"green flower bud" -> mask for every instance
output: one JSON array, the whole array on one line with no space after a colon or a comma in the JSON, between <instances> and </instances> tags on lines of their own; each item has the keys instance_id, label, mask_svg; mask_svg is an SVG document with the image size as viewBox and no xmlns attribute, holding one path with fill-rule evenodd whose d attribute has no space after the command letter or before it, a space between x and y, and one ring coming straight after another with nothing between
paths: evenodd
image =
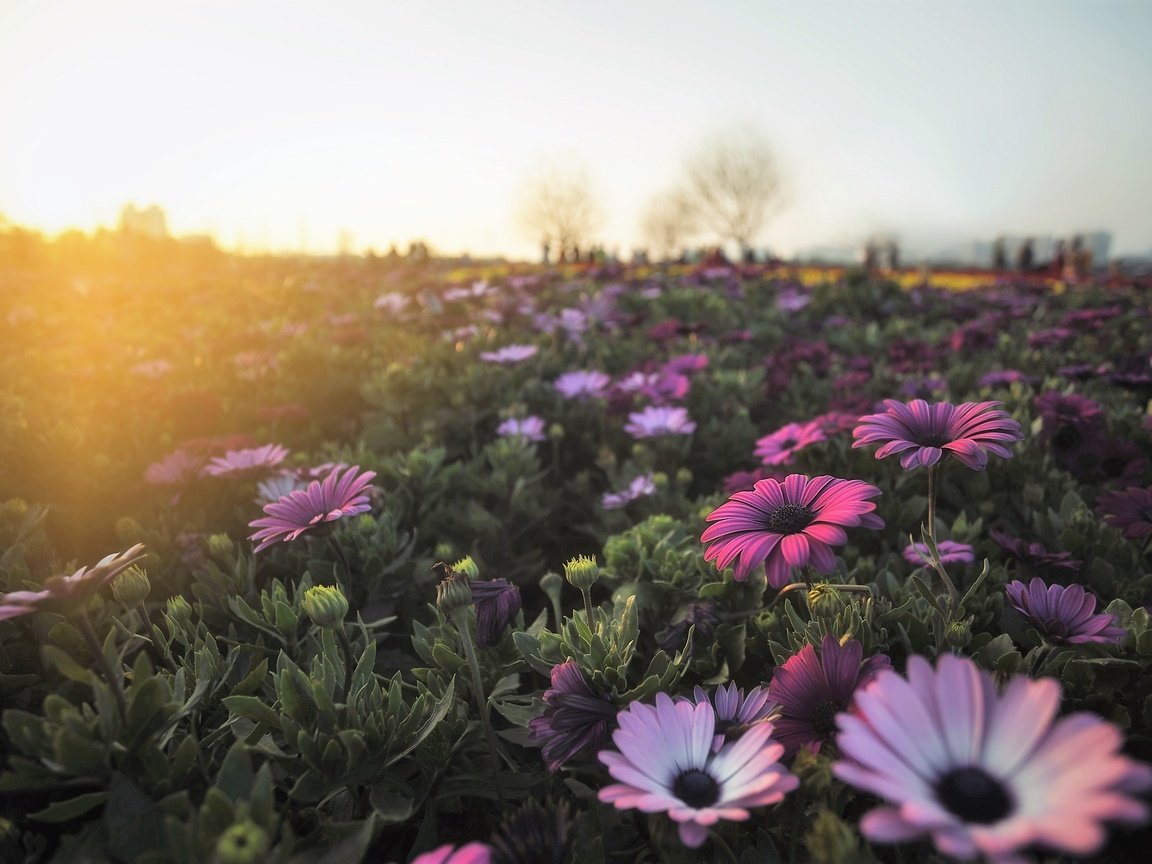
<instances>
[{"instance_id":1,"label":"green flower bud","mask_svg":"<svg viewBox=\"0 0 1152 864\"><path fill-rule=\"evenodd\" d=\"M568 583L582 591L586 591L599 580L600 573L596 558L582 555L568 561L564 565L564 577Z\"/></svg>"},{"instance_id":2,"label":"green flower bud","mask_svg":"<svg viewBox=\"0 0 1152 864\"><path fill-rule=\"evenodd\" d=\"M469 608L472 603L472 593L468 578L465 574L452 569L437 586L436 605L440 611L451 618L456 611Z\"/></svg>"},{"instance_id":3,"label":"green flower bud","mask_svg":"<svg viewBox=\"0 0 1152 864\"><path fill-rule=\"evenodd\" d=\"M1045 489L1043 485L1034 483L1025 483L1023 489L1023 499L1026 504L1033 509L1038 509L1044 504L1045 498Z\"/></svg>"},{"instance_id":4,"label":"green flower bud","mask_svg":"<svg viewBox=\"0 0 1152 864\"><path fill-rule=\"evenodd\" d=\"M858 839L854 830L846 823L830 811L821 809L812 821L812 826L806 837L805 842L814 864L852 864L859 859Z\"/></svg>"},{"instance_id":5,"label":"green flower bud","mask_svg":"<svg viewBox=\"0 0 1152 864\"><path fill-rule=\"evenodd\" d=\"M655 472L653 475L653 482L658 490L666 490L669 485L669 476L664 472Z\"/></svg>"},{"instance_id":6,"label":"green flower bud","mask_svg":"<svg viewBox=\"0 0 1152 864\"><path fill-rule=\"evenodd\" d=\"M349 603L340 588L326 585L318 585L305 590L302 600L303 610L316 626L328 629L340 629L349 610Z\"/></svg>"},{"instance_id":7,"label":"green flower bud","mask_svg":"<svg viewBox=\"0 0 1152 864\"><path fill-rule=\"evenodd\" d=\"M183 596L178 595L168 599L166 606L166 615L170 623L170 632L173 626L180 629L190 627L193 611L191 606Z\"/></svg>"},{"instance_id":8,"label":"green flower bud","mask_svg":"<svg viewBox=\"0 0 1152 864\"><path fill-rule=\"evenodd\" d=\"M455 554L455 548L451 543L445 542L441 542L436 545L434 552L434 558L438 561L444 561L452 558Z\"/></svg>"},{"instance_id":9,"label":"green flower bud","mask_svg":"<svg viewBox=\"0 0 1152 864\"><path fill-rule=\"evenodd\" d=\"M218 558L229 559L233 557L235 548L234 543L227 534L221 533L211 535L208 539L208 548L211 555Z\"/></svg>"},{"instance_id":10,"label":"green flower bud","mask_svg":"<svg viewBox=\"0 0 1152 864\"><path fill-rule=\"evenodd\" d=\"M559 423L554 423L549 426L548 433L549 440L557 441L562 440L565 436L564 426Z\"/></svg>"},{"instance_id":11,"label":"green flower bud","mask_svg":"<svg viewBox=\"0 0 1152 864\"><path fill-rule=\"evenodd\" d=\"M681 488L687 487L692 483L693 475L689 469L685 468L679 468L676 473L676 485Z\"/></svg>"},{"instance_id":12,"label":"green flower bud","mask_svg":"<svg viewBox=\"0 0 1152 864\"><path fill-rule=\"evenodd\" d=\"M142 604L150 592L150 582L146 571L134 565L115 577L112 583L112 593L116 600L126 608L133 608Z\"/></svg>"},{"instance_id":13,"label":"green flower bud","mask_svg":"<svg viewBox=\"0 0 1152 864\"><path fill-rule=\"evenodd\" d=\"M479 570L471 556L466 556L452 565L452 570L463 573L471 580L479 579Z\"/></svg>"},{"instance_id":14,"label":"green flower bud","mask_svg":"<svg viewBox=\"0 0 1152 864\"><path fill-rule=\"evenodd\" d=\"M823 583L818 583L807 592L807 604L811 614L827 618L833 618L845 608L845 602L842 594L831 586Z\"/></svg>"},{"instance_id":15,"label":"green flower bud","mask_svg":"<svg viewBox=\"0 0 1152 864\"><path fill-rule=\"evenodd\" d=\"M245 819L232 825L219 837L216 847L216 853L218 864L263 864L271 845L270 839L266 831L259 825L250 819Z\"/></svg>"},{"instance_id":16,"label":"green flower bud","mask_svg":"<svg viewBox=\"0 0 1152 864\"><path fill-rule=\"evenodd\" d=\"M965 648L969 645L972 639L971 628L971 620L954 622L950 625L946 634L946 641L951 647L960 649Z\"/></svg>"}]
</instances>

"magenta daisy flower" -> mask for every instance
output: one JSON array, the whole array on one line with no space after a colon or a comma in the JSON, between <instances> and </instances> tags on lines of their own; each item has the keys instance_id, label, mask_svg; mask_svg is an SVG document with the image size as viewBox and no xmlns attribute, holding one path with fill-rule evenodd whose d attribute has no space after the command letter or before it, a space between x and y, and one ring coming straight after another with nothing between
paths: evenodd
<instances>
[{"instance_id":1,"label":"magenta daisy flower","mask_svg":"<svg viewBox=\"0 0 1152 864\"><path fill-rule=\"evenodd\" d=\"M654 479L654 474L639 475L632 480L627 488L618 492L605 493L602 497L601 504L604 509L619 509L640 498L655 494L656 490Z\"/></svg>"},{"instance_id":2,"label":"magenta daisy flower","mask_svg":"<svg viewBox=\"0 0 1152 864\"><path fill-rule=\"evenodd\" d=\"M606 374L597 370L587 371L580 370L561 374L554 382L554 387L565 399L588 398L594 398L603 396L611 383L611 378Z\"/></svg>"},{"instance_id":3,"label":"magenta daisy flower","mask_svg":"<svg viewBox=\"0 0 1152 864\"><path fill-rule=\"evenodd\" d=\"M723 819L741 821L749 819L749 808L775 804L800 783L778 763L784 748L771 738L772 723L757 723L738 740L714 752L712 748L716 717L710 702L675 701L665 693L657 693L655 706L634 702L618 714L619 727L612 737L617 749L601 751L597 756L617 782L600 790L599 799L620 809L638 809L646 813L666 812L678 827L680 840L686 847L699 848L707 839L709 828Z\"/></svg>"},{"instance_id":4,"label":"magenta daisy flower","mask_svg":"<svg viewBox=\"0 0 1152 864\"><path fill-rule=\"evenodd\" d=\"M1096 512L1104 517L1106 523L1123 531L1123 536L1129 539L1139 539L1152 535L1152 488L1129 487L1123 491L1107 492L1097 498Z\"/></svg>"},{"instance_id":5,"label":"magenta daisy flower","mask_svg":"<svg viewBox=\"0 0 1152 864\"><path fill-rule=\"evenodd\" d=\"M785 748L786 755L791 756L803 746L817 752L823 743L830 741L836 730L835 717L841 711L850 710L857 688L870 681L881 671L892 667L889 658L881 653L863 660L863 646L858 640L848 640L843 646L830 634L822 639L819 660L813 645L807 645L774 670L767 695L776 702L778 717L775 722L775 737Z\"/></svg>"},{"instance_id":6,"label":"magenta daisy flower","mask_svg":"<svg viewBox=\"0 0 1152 864\"><path fill-rule=\"evenodd\" d=\"M413 859L412 864L490 864L491 858L491 850L487 845L479 843L469 843L456 849L452 844L444 845L430 852L422 854Z\"/></svg>"},{"instance_id":7,"label":"magenta daisy flower","mask_svg":"<svg viewBox=\"0 0 1152 864\"><path fill-rule=\"evenodd\" d=\"M642 411L629 413L629 422L623 427L633 438L643 439L675 435L692 435L696 427L696 423L690 419L687 410L682 407L658 406L647 406Z\"/></svg>"},{"instance_id":8,"label":"magenta daisy flower","mask_svg":"<svg viewBox=\"0 0 1152 864\"><path fill-rule=\"evenodd\" d=\"M551 686L542 696L545 707L541 715L529 721L529 739L542 746L542 756L549 770L554 773L575 756L586 750L599 748L606 740L617 711L609 694L594 690L575 661L569 660L551 667Z\"/></svg>"},{"instance_id":9,"label":"magenta daisy flower","mask_svg":"<svg viewBox=\"0 0 1152 864\"><path fill-rule=\"evenodd\" d=\"M520 344L506 346L492 352L481 352L479 356L481 360L491 363L506 365L518 363L533 357L538 351L537 346Z\"/></svg>"},{"instance_id":10,"label":"magenta daisy flower","mask_svg":"<svg viewBox=\"0 0 1152 864\"><path fill-rule=\"evenodd\" d=\"M805 423L789 423L767 436L760 438L756 443L755 454L766 467L791 463L796 452L812 444L827 440L821 424L815 420Z\"/></svg>"},{"instance_id":11,"label":"magenta daisy flower","mask_svg":"<svg viewBox=\"0 0 1152 864\"><path fill-rule=\"evenodd\" d=\"M376 473L371 471L359 472L359 466L351 466L342 475L337 468L322 481L314 480L304 489L295 490L277 501L264 506L264 516L249 523L249 527L259 529L248 539L260 541L254 551L258 552L277 542L287 542L295 539L305 532L346 516L367 512L370 508L367 491Z\"/></svg>"},{"instance_id":12,"label":"magenta daisy flower","mask_svg":"<svg viewBox=\"0 0 1152 864\"><path fill-rule=\"evenodd\" d=\"M762 687L757 686L746 694L733 681L726 686L718 686L711 698L699 684L694 689L692 701L696 703L707 703L712 705L716 716L715 730L712 745L713 751L719 751L725 743L738 740L741 735L757 723L768 721L778 714L779 707Z\"/></svg>"},{"instance_id":13,"label":"magenta daisy flower","mask_svg":"<svg viewBox=\"0 0 1152 864\"><path fill-rule=\"evenodd\" d=\"M259 447L227 451L223 457L214 457L203 469L204 474L210 476L236 478L258 476L269 472L283 461L289 453L288 449L280 445L270 444Z\"/></svg>"},{"instance_id":14,"label":"magenta daisy flower","mask_svg":"<svg viewBox=\"0 0 1152 864\"><path fill-rule=\"evenodd\" d=\"M791 568L810 564L825 574L835 569L835 557L830 547L848 542L844 527L883 528L884 522L872 512L876 504L868 500L881 494L878 488L862 481L840 479L825 475L812 478L792 473L782 482L770 478L757 482L751 491L738 492L706 517L713 524L704 531L700 541L710 545L703 556L723 571L736 560L735 579L743 582L754 568L763 564L770 586L778 589L791 581Z\"/></svg>"},{"instance_id":15,"label":"magenta daisy flower","mask_svg":"<svg viewBox=\"0 0 1152 864\"><path fill-rule=\"evenodd\" d=\"M941 564L971 564L974 560L974 550L971 545L950 540L941 540L936 543ZM916 565L927 566L929 552L927 544L919 542L914 542L903 549L902 556L908 563Z\"/></svg>"},{"instance_id":16,"label":"magenta daisy flower","mask_svg":"<svg viewBox=\"0 0 1152 864\"><path fill-rule=\"evenodd\" d=\"M983 470L986 466L989 452L1006 459L1013 456L1007 445L1021 440L1024 436L1020 424L998 408L1000 402L968 402L957 405L944 402L931 404L917 398L907 403L889 399L883 401L888 411L861 417L860 424L853 431L855 448L882 442L875 455L878 459L902 452L901 463L902 468L927 467L935 465L947 451L972 470Z\"/></svg>"},{"instance_id":17,"label":"magenta daisy flower","mask_svg":"<svg viewBox=\"0 0 1152 864\"><path fill-rule=\"evenodd\" d=\"M148 554L143 544L136 544L124 552L111 554L103 558L92 567L82 567L70 575L52 577L45 582L42 591L18 591L0 595L0 621L11 619L43 609L57 611L62 607L67 608L73 604L79 604L107 585L121 573L144 559Z\"/></svg>"},{"instance_id":18,"label":"magenta daisy flower","mask_svg":"<svg viewBox=\"0 0 1152 864\"><path fill-rule=\"evenodd\" d=\"M204 466L204 459L183 449L179 449L167 455L159 461L148 466L145 471L145 479L148 483L165 486L182 486L199 476Z\"/></svg>"},{"instance_id":19,"label":"magenta daisy flower","mask_svg":"<svg viewBox=\"0 0 1152 864\"><path fill-rule=\"evenodd\" d=\"M970 660L945 653L934 668L921 656L909 658L907 678L886 670L855 694L856 714L839 714L837 744L844 757L832 767L838 779L892 802L866 813L859 826L865 838L882 843L904 843L930 835L940 853L966 861L983 854L993 864L1023 861L1017 851L1034 843L1079 856L1094 853L1105 843L1104 821L1140 822L1147 817L1147 807L1131 795L1152 787L1152 767L1127 759L1120 751L1124 740L1119 728L1087 712L1056 719L1062 690L1056 680L1016 677L998 694L992 675Z\"/></svg>"},{"instance_id":20,"label":"magenta daisy flower","mask_svg":"<svg viewBox=\"0 0 1152 864\"><path fill-rule=\"evenodd\" d=\"M508 418L499 425L496 430L497 435L503 437L522 438L532 442L540 442L546 440L545 429L545 420L535 415L522 418Z\"/></svg>"},{"instance_id":21,"label":"magenta daisy flower","mask_svg":"<svg viewBox=\"0 0 1152 864\"><path fill-rule=\"evenodd\" d=\"M1118 625L1115 616L1105 613L1095 614L1097 600L1080 585L1048 585L1036 576L1026 585L1018 579L1005 585L1006 594L1013 607L1038 629L1045 640L1057 644L1116 643L1124 638L1126 631Z\"/></svg>"}]
</instances>

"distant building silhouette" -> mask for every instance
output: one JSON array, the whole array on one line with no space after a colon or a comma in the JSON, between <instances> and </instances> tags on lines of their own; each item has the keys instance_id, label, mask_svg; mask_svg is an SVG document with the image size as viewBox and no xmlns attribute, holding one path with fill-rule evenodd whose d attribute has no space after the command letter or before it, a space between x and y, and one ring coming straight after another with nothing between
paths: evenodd
<instances>
[{"instance_id":1,"label":"distant building silhouette","mask_svg":"<svg viewBox=\"0 0 1152 864\"><path fill-rule=\"evenodd\" d=\"M133 204L126 204L122 210L120 216L120 229L123 234L148 237L156 239L163 239L169 236L166 220L166 216L162 208L156 205L139 209Z\"/></svg>"}]
</instances>

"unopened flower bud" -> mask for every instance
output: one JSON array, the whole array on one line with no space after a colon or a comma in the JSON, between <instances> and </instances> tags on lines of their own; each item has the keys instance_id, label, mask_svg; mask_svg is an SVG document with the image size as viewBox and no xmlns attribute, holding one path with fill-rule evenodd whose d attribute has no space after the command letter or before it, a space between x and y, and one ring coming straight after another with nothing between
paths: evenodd
<instances>
[{"instance_id":1,"label":"unopened flower bud","mask_svg":"<svg viewBox=\"0 0 1152 864\"><path fill-rule=\"evenodd\" d=\"M168 599L166 606L166 615L173 623L181 627L190 625L193 612L192 607L183 596L178 595Z\"/></svg>"},{"instance_id":2,"label":"unopened flower bud","mask_svg":"<svg viewBox=\"0 0 1152 864\"><path fill-rule=\"evenodd\" d=\"M966 648L970 643L972 638L970 622L966 621L955 621L949 627L946 636L946 640L949 645L954 648Z\"/></svg>"},{"instance_id":3,"label":"unopened flower bud","mask_svg":"<svg viewBox=\"0 0 1152 864\"><path fill-rule=\"evenodd\" d=\"M851 864L859 860L859 851L858 836L850 826L832 812L822 809L816 815L812 822L811 828L806 837L805 842L814 864Z\"/></svg>"},{"instance_id":4,"label":"unopened flower bud","mask_svg":"<svg viewBox=\"0 0 1152 864\"><path fill-rule=\"evenodd\" d=\"M666 490L669 485L669 478L667 474L663 472L655 472L653 475L653 482L658 490Z\"/></svg>"},{"instance_id":5,"label":"unopened flower bud","mask_svg":"<svg viewBox=\"0 0 1152 864\"><path fill-rule=\"evenodd\" d=\"M348 601L339 587L320 585L311 587L305 591L302 600L303 609L313 623L320 627L328 629L340 629L349 610Z\"/></svg>"},{"instance_id":6,"label":"unopened flower bud","mask_svg":"<svg viewBox=\"0 0 1152 864\"><path fill-rule=\"evenodd\" d=\"M581 555L568 561L564 565L564 576L568 583L582 591L586 591L599 580L600 573L598 565L594 557Z\"/></svg>"},{"instance_id":7,"label":"unopened flower bud","mask_svg":"<svg viewBox=\"0 0 1152 864\"><path fill-rule=\"evenodd\" d=\"M832 618L845 608L844 599L840 592L831 586L823 583L818 583L807 592L807 603L810 613L821 617Z\"/></svg>"},{"instance_id":8,"label":"unopened flower bud","mask_svg":"<svg viewBox=\"0 0 1152 864\"><path fill-rule=\"evenodd\" d=\"M683 488L689 487L693 480L693 474L688 468L679 468L676 473L676 483L678 487Z\"/></svg>"},{"instance_id":9,"label":"unopened flower bud","mask_svg":"<svg viewBox=\"0 0 1152 864\"><path fill-rule=\"evenodd\" d=\"M451 558L455 555L455 548L451 543L445 542L441 542L436 545L434 552L434 558L438 561L445 561Z\"/></svg>"},{"instance_id":10,"label":"unopened flower bud","mask_svg":"<svg viewBox=\"0 0 1152 864\"><path fill-rule=\"evenodd\" d=\"M557 441L562 440L565 436L564 426L559 423L554 423L549 426L548 433L549 440Z\"/></svg>"},{"instance_id":11,"label":"unopened flower bud","mask_svg":"<svg viewBox=\"0 0 1152 864\"><path fill-rule=\"evenodd\" d=\"M260 825L247 818L242 821L235 823L220 835L216 847L216 853L218 864L263 864L271 844L267 833Z\"/></svg>"},{"instance_id":12,"label":"unopened flower bud","mask_svg":"<svg viewBox=\"0 0 1152 864\"><path fill-rule=\"evenodd\" d=\"M146 572L137 566L132 566L115 577L112 583L112 592L117 602L126 608L133 608L142 604L150 592L150 582Z\"/></svg>"},{"instance_id":13,"label":"unopened flower bud","mask_svg":"<svg viewBox=\"0 0 1152 864\"><path fill-rule=\"evenodd\" d=\"M208 550L213 557L228 559L234 555L235 544L227 534L221 533L211 535L208 539Z\"/></svg>"},{"instance_id":14,"label":"unopened flower bud","mask_svg":"<svg viewBox=\"0 0 1152 864\"><path fill-rule=\"evenodd\" d=\"M472 603L472 593L468 578L465 574L452 569L441 581L437 586L436 604L439 610L450 617L459 610L469 608Z\"/></svg>"},{"instance_id":15,"label":"unopened flower bud","mask_svg":"<svg viewBox=\"0 0 1152 864\"><path fill-rule=\"evenodd\" d=\"M471 580L479 579L480 576L478 567L471 556L466 556L452 565L452 570L463 573Z\"/></svg>"}]
</instances>

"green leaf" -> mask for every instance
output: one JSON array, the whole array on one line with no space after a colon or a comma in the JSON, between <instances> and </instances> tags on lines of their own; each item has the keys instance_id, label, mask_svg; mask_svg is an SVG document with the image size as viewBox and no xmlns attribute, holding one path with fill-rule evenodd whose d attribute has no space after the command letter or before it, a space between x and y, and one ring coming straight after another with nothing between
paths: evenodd
<instances>
[{"instance_id":1,"label":"green leaf","mask_svg":"<svg viewBox=\"0 0 1152 864\"><path fill-rule=\"evenodd\" d=\"M90 670L80 665L66 651L51 645L44 645L41 650L46 659L63 675L71 680L90 685L96 680L95 674Z\"/></svg>"},{"instance_id":2,"label":"green leaf","mask_svg":"<svg viewBox=\"0 0 1152 864\"><path fill-rule=\"evenodd\" d=\"M243 743L237 742L228 751L217 775L215 787L229 797L232 801L247 800L254 782L254 774L247 748Z\"/></svg>"},{"instance_id":3,"label":"green leaf","mask_svg":"<svg viewBox=\"0 0 1152 864\"><path fill-rule=\"evenodd\" d=\"M261 723L276 729L281 729L280 715L272 708L255 696L225 696L221 701L227 709L235 715L248 719L256 723Z\"/></svg>"},{"instance_id":4,"label":"green leaf","mask_svg":"<svg viewBox=\"0 0 1152 864\"><path fill-rule=\"evenodd\" d=\"M29 818L42 822L55 823L71 821L104 804L108 799L110 793L102 791L79 795L64 801L56 802L41 810L29 814Z\"/></svg>"}]
</instances>

